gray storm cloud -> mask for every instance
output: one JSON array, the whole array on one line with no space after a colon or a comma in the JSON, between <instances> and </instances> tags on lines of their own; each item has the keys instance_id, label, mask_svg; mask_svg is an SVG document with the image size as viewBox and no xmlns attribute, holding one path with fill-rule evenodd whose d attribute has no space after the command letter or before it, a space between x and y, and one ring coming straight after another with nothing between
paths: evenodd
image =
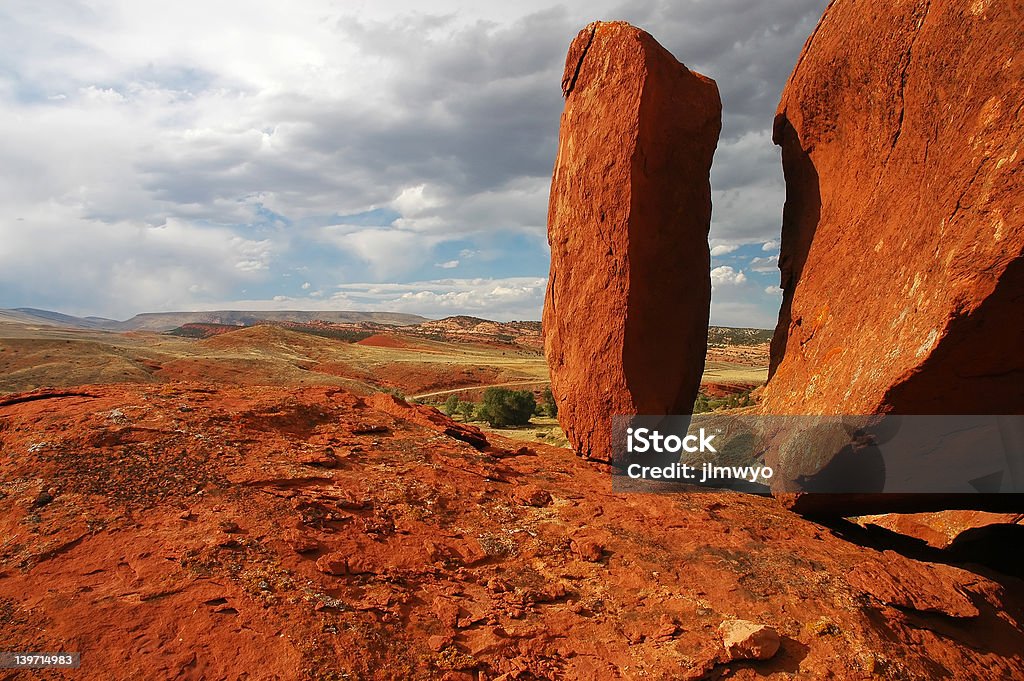
<instances>
[{"instance_id":1,"label":"gray storm cloud","mask_svg":"<svg viewBox=\"0 0 1024 681\"><path fill-rule=\"evenodd\" d=\"M501 280L543 276L546 198L562 102L558 85L566 47L579 28L594 19L625 19L649 29L678 59L719 81L724 103L724 128L712 176L714 195L713 244L761 243L778 236L783 191L778 154L769 140L772 117L783 84L826 2L821 0L564 3L553 7L537 2L457 10L452 3L386 3L358 14L330 2L303 2L301 10L276 3L179 3L173 9L151 3L64 2L60 13L17 1L0 8L0 121L9 132L0 142L0 243L0 306L47 305L74 312L124 316L142 311L285 296L299 307L361 282L407 284L402 306L450 304L461 299L454 292L416 297L437 262L460 262L449 270L467 281L479 279L483 260L455 257L501 235L526 235L501 258L491 260L496 287L475 285L464 299L477 306L493 290L494 317L507 316L511 289L517 314L540 308L541 295L529 304L515 286L501 286ZM750 291L723 289L714 301L723 311L756 289L758 320L769 319L778 300L764 294L765 283L752 281ZM329 217L384 210L399 216L395 223L335 227ZM277 290L285 280L317 280L312 291ZM410 192L420 192L421 203L409 204Z\"/></svg>"}]
</instances>

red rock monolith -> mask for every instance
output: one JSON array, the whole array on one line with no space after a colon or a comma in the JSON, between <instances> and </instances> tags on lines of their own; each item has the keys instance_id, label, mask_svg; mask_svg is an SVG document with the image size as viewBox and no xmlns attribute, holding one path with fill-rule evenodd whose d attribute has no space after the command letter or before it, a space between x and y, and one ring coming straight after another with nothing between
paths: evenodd
<instances>
[{"instance_id":1,"label":"red rock monolith","mask_svg":"<svg viewBox=\"0 0 1024 681\"><path fill-rule=\"evenodd\" d=\"M1024 209L1021 201L1024 128L1024 36L1021 13L1014 2L918 0L866 11L863 3L833 2L805 46L782 96L775 122L774 141L781 146L787 187L780 262L784 300L772 348L771 377L762 395L764 413L815 414L1024 414L1024 257Z\"/></svg>"},{"instance_id":2,"label":"red rock monolith","mask_svg":"<svg viewBox=\"0 0 1024 681\"><path fill-rule=\"evenodd\" d=\"M551 266L543 317L545 349L561 424L573 448L584 457L610 461L611 417L618 414L690 414L698 388L705 356L710 297L708 234L711 211L709 172L721 125L721 103L715 81L688 70L646 32L623 22L594 22L581 31L569 48L562 86L566 99L551 190L548 220Z\"/></svg>"},{"instance_id":3,"label":"red rock monolith","mask_svg":"<svg viewBox=\"0 0 1024 681\"><path fill-rule=\"evenodd\" d=\"M808 40L783 93L775 120L774 139L781 146L787 188L780 261L784 298L772 346L770 376L760 407L766 414L1024 414L1024 307L1024 212L1020 198L1024 107L1024 35L1014 2L916 0L868 12L862 3L833 2ZM935 494L783 495L785 505L807 514L840 515L954 508L1021 509L1019 494ZM786 478L830 463L829 452L811 452L809 457L788 457L771 448L765 460Z\"/></svg>"}]
</instances>

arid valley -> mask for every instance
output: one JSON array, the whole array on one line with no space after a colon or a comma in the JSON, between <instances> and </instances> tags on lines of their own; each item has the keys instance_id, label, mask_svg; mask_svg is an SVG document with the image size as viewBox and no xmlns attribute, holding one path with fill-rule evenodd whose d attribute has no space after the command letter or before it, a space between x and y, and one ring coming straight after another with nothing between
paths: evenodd
<instances>
[{"instance_id":1,"label":"arid valley","mask_svg":"<svg viewBox=\"0 0 1024 681\"><path fill-rule=\"evenodd\" d=\"M440 407L453 394L465 401L478 402L485 388L495 386L534 391L538 398L550 380L541 345L539 322L498 323L467 316L430 321L411 315L373 321L373 314L348 313L358 321L306 323L284 319L302 317L280 312L280 320L267 320L249 312L247 323L183 322L174 315L145 315L131 326L149 326L143 330L116 331L88 327L88 321L69 319L59 326L46 317L34 317L26 311L0 312L0 395L44 388L67 388L89 384L130 383L149 384L195 382L225 386L338 386L362 397L387 390L415 401ZM767 375L769 331L713 328L703 384L704 394L714 400L748 392L762 385ZM536 419L539 432L553 431L554 438L561 437L554 419ZM214 314L192 316L228 320L234 317ZM512 436L529 437L535 433L529 428Z\"/></svg>"},{"instance_id":2,"label":"arid valley","mask_svg":"<svg viewBox=\"0 0 1024 681\"><path fill-rule=\"evenodd\" d=\"M84 329L23 320L4 322L0 344L4 395L0 395L0 499L8 510L0 521L0 624L6 638L35 649L82 649L89 678L446 678L752 678L779 675L922 678L936 670L984 666L1009 679L1022 638L1006 608L1022 596L1020 582L983 566L953 567L968 550L977 560L987 543L962 543L975 527L1019 521L1019 517L972 513L885 517L823 526L785 510L771 500L721 491L678 495L616 494L602 465L581 463L565 445L553 418L512 430L454 421L433 407L415 403L459 391L466 400L495 384L543 390L547 369L537 349L536 327L459 318L397 326L365 321L305 325L278 321L241 327L190 321L167 332ZM709 355L705 394L726 395L757 385L767 353L764 332L715 329ZM761 649L722 649L721 630L751 620L771 623L781 642L767 663L745 658ZM928 651L927 657L908 656L909 645Z\"/></svg>"}]
</instances>

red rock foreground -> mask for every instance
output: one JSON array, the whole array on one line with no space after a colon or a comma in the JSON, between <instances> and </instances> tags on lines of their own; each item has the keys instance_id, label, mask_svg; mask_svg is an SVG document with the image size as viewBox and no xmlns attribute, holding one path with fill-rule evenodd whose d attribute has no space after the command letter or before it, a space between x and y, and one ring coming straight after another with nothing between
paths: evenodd
<instances>
[{"instance_id":1,"label":"red rock foreground","mask_svg":"<svg viewBox=\"0 0 1024 681\"><path fill-rule=\"evenodd\" d=\"M73 678L288 679L564 679L788 678L796 672L812 678L1021 678L1024 674L1024 586L1017 580L860 547L759 497L712 493L681 495L613 495L608 474L560 449L520 445L455 425L436 413L379 397L371 404L335 388L236 388L132 385L11 396L0 401L0 637L4 649L82 651L82 667Z\"/></svg>"},{"instance_id":2,"label":"red rock foreground","mask_svg":"<svg viewBox=\"0 0 1024 681\"><path fill-rule=\"evenodd\" d=\"M1018 2L915 0L867 11L861 2L833 2L810 38L783 93L776 120L775 140L782 148L787 187L780 262L784 302L772 348L772 376L762 395L765 413L1024 414L1024 326L1020 320L1024 290L1024 213L1021 209L1022 137L1024 126L1024 39Z\"/></svg>"},{"instance_id":3,"label":"red rock foreground","mask_svg":"<svg viewBox=\"0 0 1024 681\"><path fill-rule=\"evenodd\" d=\"M623 22L595 22L581 31L569 48L562 85L566 98L551 189L548 223L551 266L543 317L545 349L561 424L571 445L581 456L610 461L611 416L631 414L688 414L692 410L704 364L711 288L707 237L711 212L709 172L721 125L721 101L714 81L688 70L646 32Z\"/></svg>"}]
</instances>

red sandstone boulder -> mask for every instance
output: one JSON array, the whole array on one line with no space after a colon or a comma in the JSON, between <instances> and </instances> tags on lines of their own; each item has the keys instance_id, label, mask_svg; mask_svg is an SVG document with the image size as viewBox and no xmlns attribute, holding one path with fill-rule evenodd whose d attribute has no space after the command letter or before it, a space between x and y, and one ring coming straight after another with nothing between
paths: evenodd
<instances>
[{"instance_id":1,"label":"red sandstone boulder","mask_svg":"<svg viewBox=\"0 0 1024 681\"><path fill-rule=\"evenodd\" d=\"M610 459L611 416L618 414L683 414L691 411L703 369L710 298L708 232L711 210L709 172L721 125L721 103L715 82L688 70L646 32L622 22L597 22L584 28L570 46L562 85L566 99L552 184L548 221L551 267L543 318L546 353L561 424L573 448L582 456L600 460Z\"/></svg>"},{"instance_id":2,"label":"red sandstone boulder","mask_svg":"<svg viewBox=\"0 0 1024 681\"><path fill-rule=\"evenodd\" d=\"M1021 302L1024 295L1024 212L1021 207L1024 113L1024 39L1020 14L1012 2L918 0L868 8L861 3L832 3L806 45L784 91L775 122L774 141L781 146L787 186L780 263L784 300L772 348L771 377L761 399L765 413L1024 414L1024 333Z\"/></svg>"},{"instance_id":3,"label":"red sandstone boulder","mask_svg":"<svg viewBox=\"0 0 1024 681\"><path fill-rule=\"evenodd\" d=\"M368 403L372 408L441 432L450 437L467 443L480 450L486 449L488 445L487 438L479 428L459 423L455 421L435 408L424 405L410 404L403 400L388 393L375 393L367 399ZM363 432L377 432L375 429Z\"/></svg>"},{"instance_id":4,"label":"red sandstone boulder","mask_svg":"<svg viewBox=\"0 0 1024 681\"><path fill-rule=\"evenodd\" d=\"M961 538L993 528L1020 526L1024 535L1024 513L990 513L978 511L958 511L954 510L930 513L872 515L853 519L859 524L866 527L875 526L900 534L915 538L934 548L947 549L956 544Z\"/></svg>"}]
</instances>

